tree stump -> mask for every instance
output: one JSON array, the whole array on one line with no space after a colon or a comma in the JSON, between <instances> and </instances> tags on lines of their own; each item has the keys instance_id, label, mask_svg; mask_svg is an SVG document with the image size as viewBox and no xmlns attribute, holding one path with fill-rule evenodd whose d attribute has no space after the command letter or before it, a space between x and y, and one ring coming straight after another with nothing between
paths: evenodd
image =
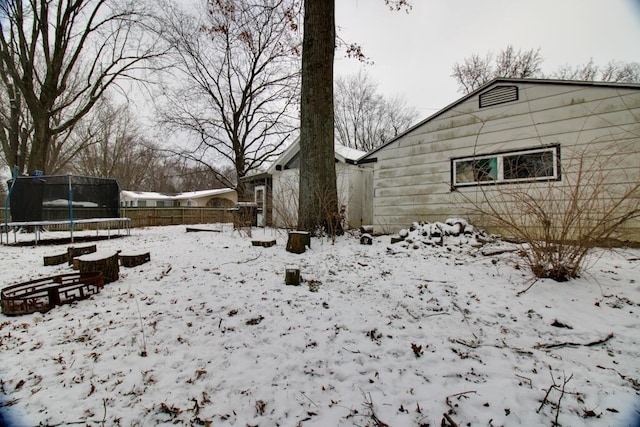
<instances>
[{"instance_id":1,"label":"tree stump","mask_svg":"<svg viewBox=\"0 0 640 427\"><path fill-rule=\"evenodd\" d=\"M119 254L115 253L114 255L104 258L100 258L86 259L78 258L78 265L80 273L91 272L102 272L104 281L105 284L110 283L119 279Z\"/></svg>"},{"instance_id":2,"label":"tree stump","mask_svg":"<svg viewBox=\"0 0 640 427\"><path fill-rule=\"evenodd\" d=\"M288 241L286 247L286 251L298 254L304 253L307 246L310 247L310 233L302 231L290 231L288 237Z\"/></svg>"},{"instance_id":3,"label":"tree stump","mask_svg":"<svg viewBox=\"0 0 640 427\"><path fill-rule=\"evenodd\" d=\"M286 268L285 273L285 285L299 286L300 284L300 270L296 268Z\"/></svg>"},{"instance_id":4,"label":"tree stump","mask_svg":"<svg viewBox=\"0 0 640 427\"><path fill-rule=\"evenodd\" d=\"M44 256L44 266L50 266L62 264L66 262L68 262L68 253L64 253L50 256Z\"/></svg>"},{"instance_id":5,"label":"tree stump","mask_svg":"<svg viewBox=\"0 0 640 427\"><path fill-rule=\"evenodd\" d=\"M137 255L125 255L119 254L120 265L124 267L134 267L145 263L150 261L150 252Z\"/></svg>"},{"instance_id":6,"label":"tree stump","mask_svg":"<svg viewBox=\"0 0 640 427\"><path fill-rule=\"evenodd\" d=\"M87 254L94 253L97 251L96 245L90 245L92 246L78 247L68 247L67 252L67 261L68 265L73 265L73 259L76 257Z\"/></svg>"}]
</instances>

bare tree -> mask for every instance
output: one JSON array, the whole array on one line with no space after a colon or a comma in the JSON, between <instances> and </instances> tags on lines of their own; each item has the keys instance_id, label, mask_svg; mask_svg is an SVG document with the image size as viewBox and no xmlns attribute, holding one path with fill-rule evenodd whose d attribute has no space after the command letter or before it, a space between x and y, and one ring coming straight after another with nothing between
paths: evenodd
<instances>
[{"instance_id":1,"label":"bare tree","mask_svg":"<svg viewBox=\"0 0 640 427\"><path fill-rule=\"evenodd\" d=\"M229 187L236 188L240 200L245 199L245 185L241 178L251 171L256 170L279 154L285 139L296 129L297 103L299 92L299 54L300 44L297 20L298 15L297 4L294 0L268 0L254 4L237 0L208 1L207 12L195 17L168 5L165 20L166 36L174 49L173 84L166 89L165 103L161 109L161 120L171 129L196 138L196 145L188 143L173 151L188 159L205 166ZM235 176L227 177L223 169L230 164L234 166Z\"/></svg>"},{"instance_id":2,"label":"bare tree","mask_svg":"<svg viewBox=\"0 0 640 427\"><path fill-rule=\"evenodd\" d=\"M149 61L159 55L155 39L145 37L142 31L140 2L117 2L113 0L6 0L0 3L0 82L6 98L21 102L29 117L22 122L31 125L20 129L15 128L15 121L2 125L10 140L24 147L26 139L16 132L28 132L28 152L21 151L19 157L12 144L8 144L9 153L5 152L6 159L24 167L20 172L40 170L46 173L52 144L56 137L72 129L92 108L108 88L117 85L123 78L140 77L139 71L149 65Z\"/></svg>"},{"instance_id":3,"label":"bare tree","mask_svg":"<svg viewBox=\"0 0 640 427\"><path fill-rule=\"evenodd\" d=\"M0 77L1 81L0 92L0 141L4 155L4 160L9 168L15 169L19 172L25 170L26 163L29 144L29 130L31 126L22 95L10 79L3 62L0 61Z\"/></svg>"},{"instance_id":4,"label":"bare tree","mask_svg":"<svg viewBox=\"0 0 640 427\"><path fill-rule=\"evenodd\" d=\"M335 164L334 137L333 65L336 41L335 30L335 7L334 0L306 0L304 4L304 28L302 58L302 80L300 137L301 158L298 215L298 229L315 233L318 228L335 229L332 224L339 220L338 203ZM409 10L411 6L409 0L384 0L392 10ZM352 55L358 57L363 57L357 45Z\"/></svg>"},{"instance_id":5,"label":"bare tree","mask_svg":"<svg viewBox=\"0 0 640 427\"><path fill-rule=\"evenodd\" d=\"M464 59L462 63L454 63L452 76L458 84L460 92L467 94L477 89L495 78L501 77L512 78L542 78L546 75L540 70L543 59L539 49L520 50L516 51L510 44L496 56L489 52L484 58L475 53ZM547 76L550 78L564 80L596 81L630 83L640 83L640 63L634 62L622 62L610 61L606 66L598 66L592 59L586 63L575 66L568 65L562 66Z\"/></svg>"},{"instance_id":6,"label":"bare tree","mask_svg":"<svg viewBox=\"0 0 640 427\"><path fill-rule=\"evenodd\" d=\"M415 120L417 116L417 109L407 106L405 99L398 97L386 98L378 92L378 84L367 74L361 71L357 74L343 78L336 79L334 108L335 120L335 141L346 146L364 151L369 151L379 146L408 128Z\"/></svg>"},{"instance_id":7,"label":"bare tree","mask_svg":"<svg viewBox=\"0 0 640 427\"><path fill-rule=\"evenodd\" d=\"M329 226L338 215L338 204L335 162L334 138L333 71L335 47L335 7L334 0L307 0L304 4L304 26L302 64L301 118L300 129L300 171L298 221L298 229L315 233L318 227L332 228Z\"/></svg>"},{"instance_id":8,"label":"bare tree","mask_svg":"<svg viewBox=\"0 0 640 427\"><path fill-rule=\"evenodd\" d=\"M480 87L489 81L493 79L492 56L488 53L484 58L475 53L464 59L462 64L455 63L453 67L453 73L451 76L455 79L459 86L459 91L463 93L469 93Z\"/></svg>"},{"instance_id":9,"label":"bare tree","mask_svg":"<svg viewBox=\"0 0 640 427\"><path fill-rule=\"evenodd\" d=\"M77 126L71 138L85 142L82 149L74 154L72 171L84 175L117 178L122 188L131 189L146 189L148 185L147 178L152 169L159 167L162 163L161 155L154 145L144 139L141 128L127 104L117 105L108 98L104 98L98 102L90 115ZM80 146L77 142L71 145Z\"/></svg>"},{"instance_id":10,"label":"bare tree","mask_svg":"<svg viewBox=\"0 0 640 427\"><path fill-rule=\"evenodd\" d=\"M540 53L540 49L531 49L524 51L520 50L516 51L511 45L509 45L497 55L494 63L494 55L491 51L483 58L477 54L473 54L469 57L464 59L462 64L458 63L454 63L452 76L458 84L460 93L470 93L493 79L498 77L515 78L521 78L534 77L540 74L540 66L543 59Z\"/></svg>"},{"instance_id":11,"label":"bare tree","mask_svg":"<svg viewBox=\"0 0 640 427\"><path fill-rule=\"evenodd\" d=\"M553 78L568 80L598 81L628 83L636 83L640 82L640 63L634 62L621 62L611 61L604 66L598 66L591 58L587 63L575 66L565 65L549 75Z\"/></svg>"}]
</instances>

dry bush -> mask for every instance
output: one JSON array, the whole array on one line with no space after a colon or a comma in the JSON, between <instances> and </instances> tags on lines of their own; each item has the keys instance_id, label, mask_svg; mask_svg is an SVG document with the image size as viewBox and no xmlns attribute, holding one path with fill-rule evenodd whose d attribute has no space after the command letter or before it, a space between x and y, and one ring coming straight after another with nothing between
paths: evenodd
<instances>
[{"instance_id":1,"label":"dry bush","mask_svg":"<svg viewBox=\"0 0 640 427\"><path fill-rule=\"evenodd\" d=\"M476 217L484 226L499 229L502 234L525 242L527 264L536 277L565 281L577 277L585 265L587 256L595 246L608 246L613 239L620 239L625 226L630 220L640 217L640 180L636 155L633 146L637 141L632 140L627 148L609 146L596 150L589 144L582 148L563 147L563 163L561 167L562 180L519 184L480 186L475 201L463 193L463 197L471 207L470 215ZM627 151L631 155L618 154L615 150Z\"/></svg>"},{"instance_id":2,"label":"dry bush","mask_svg":"<svg viewBox=\"0 0 640 427\"><path fill-rule=\"evenodd\" d=\"M318 212L316 212L316 218L314 222L319 225L313 233L313 235L317 237L324 236L329 236L334 244L336 236L344 235L345 211L346 207L340 207L336 213L335 207L336 201L331 190L320 188L315 188L316 193L315 197L320 201L319 205L323 208Z\"/></svg>"}]
</instances>

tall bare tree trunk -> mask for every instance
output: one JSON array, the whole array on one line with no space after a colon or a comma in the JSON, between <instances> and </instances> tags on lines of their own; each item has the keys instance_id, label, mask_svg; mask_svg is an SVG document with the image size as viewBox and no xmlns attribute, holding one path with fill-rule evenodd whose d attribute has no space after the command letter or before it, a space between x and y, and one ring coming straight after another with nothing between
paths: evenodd
<instances>
[{"instance_id":1,"label":"tall bare tree trunk","mask_svg":"<svg viewBox=\"0 0 640 427\"><path fill-rule=\"evenodd\" d=\"M48 126L48 119L45 115L32 113L34 128L33 140L29 157L27 171L29 174L33 174L35 170L38 170L45 174L47 173L46 169L48 151L51 144L52 136Z\"/></svg>"},{"instance_id":2,"label":"tall bare tree trunk","mask_svg":"<svg viewBox=\"0 0 640 427\"><path fill-rule=\"evenodd\" d=\"M333 74L333 68L335 44L335 7L334 0L305 0L304 5L304 27L302 61L301 114L300 137L300 174L298 224L298 229L312 232L332 221L338 214L338 203L335 164L334 139Z\"/></svg>"}]
</instances>

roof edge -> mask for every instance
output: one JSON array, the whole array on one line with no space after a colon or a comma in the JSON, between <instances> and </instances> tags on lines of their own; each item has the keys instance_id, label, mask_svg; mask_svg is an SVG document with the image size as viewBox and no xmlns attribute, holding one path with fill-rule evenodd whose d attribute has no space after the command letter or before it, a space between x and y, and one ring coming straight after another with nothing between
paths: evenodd
<instances>
[{"instance_id":1,"label":"roof edge","mask_svg":"<svg viewBox=\"0 0 640 427\"><path fill-rule=\"evenodd\" d=\"M502 83L532 83L537 84L560 85L591 86L619 88L637 89L640 90L640 83L623 83L595 81L567 80L535 78L510 78L498 77L486 83L475 90L467 94L422 120L396 136L392 139L361 157L356 163L366 163L368 158L382 149L398 140L419 127L441 115L460 104L466 102L468 99L485 90L490 86Z\"/></svg>"}]
</instances>

